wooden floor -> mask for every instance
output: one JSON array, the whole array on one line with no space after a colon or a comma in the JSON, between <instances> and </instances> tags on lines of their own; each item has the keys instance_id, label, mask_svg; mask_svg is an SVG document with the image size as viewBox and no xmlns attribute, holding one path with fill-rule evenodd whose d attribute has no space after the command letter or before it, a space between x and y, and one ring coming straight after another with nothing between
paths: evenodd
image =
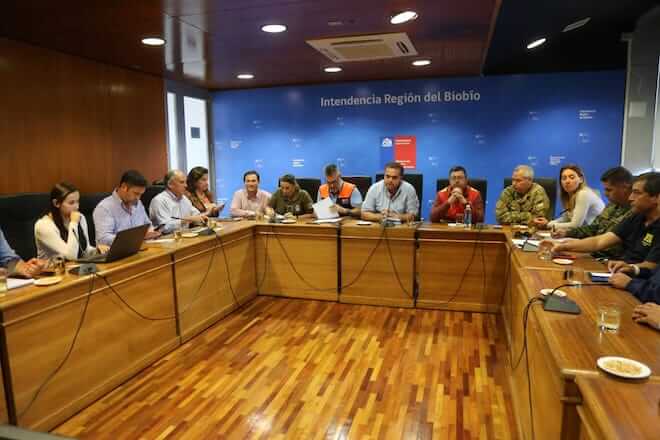
<instances>
[{"instance_id":1,"label":"wooden floor","mask_svg":"<svg viewBox=\"0 0 660 440\"><path fill-rule=\"evenodd\" d=\"M505 357L504 333L495 315L350 305L327 302L259 297L251 303L192 340L54 430L57 434L90 439L215 439L310 439L317 438L340 439L507 439L516 437L504 367Z\"/></svg>"}]
</instances>

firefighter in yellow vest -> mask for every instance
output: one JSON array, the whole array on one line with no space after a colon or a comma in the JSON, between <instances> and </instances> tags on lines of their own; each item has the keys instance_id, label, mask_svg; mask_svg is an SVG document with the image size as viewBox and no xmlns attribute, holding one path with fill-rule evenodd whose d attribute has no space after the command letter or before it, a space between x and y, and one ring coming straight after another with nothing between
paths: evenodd
<instances>
[{"instance_id":1,"label":"firefighter in yellow vest","mask_svg":"<svg viewBox=\"0 0 660 440\"><path fill-rule=\"evenodd\" d=\"M324 171L326 183L320 186L317 197L317 202L328 197L334 202L340 216L350 216L359 218L361 213L362 197L357 187L350 183L342 180L340 171L336 164L330 164L325 167Z\"/></svg>"}]
</instances>

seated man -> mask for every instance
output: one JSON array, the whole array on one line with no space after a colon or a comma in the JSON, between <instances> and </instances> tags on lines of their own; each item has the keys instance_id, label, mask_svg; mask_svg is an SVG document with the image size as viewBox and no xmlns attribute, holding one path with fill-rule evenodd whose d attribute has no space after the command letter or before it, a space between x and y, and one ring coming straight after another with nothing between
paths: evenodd
<instances>
[{"instance_id":1,"label":"seated man","mask_svg":"<svg viewBox=\"0 0 660 440\"><path fill-rule=\"evenodd\" d=\"M123 230L151 223L143 206L140 199L147 186L147 180L138 172L134 170L129 170L122 175L119 185L112 194L101 201L93 211L93 218L95 227L97 244L111 245L115 238L117 233ZM151 228L146 234L145 239L155 238L161 234Z\"/></svg>"},{"instance_id":2,"label":"seated man","mask_svg":"<svg viewBox=\"0 0 660 440\"><path fill-rule=\"evenodd\" d=\"M503 190L497 202L495 211L498 224L519 224L530 225L535 217L550 217L550 201L543 187L538 184L533 182L534 176L534 172L532 168L526 165L519 165L514 170L512 176L512 184Z\"/></svg>"},{"instance_id":3,"label":"seated man","mask_svg":"<svg viewBox=\"0 0 660 440\"><path fill-rule=\"evenodd\" d=\"M359 218L360 216L362 201L362 197L357 187L351 183L343 181L341 177L341 173L336 164L330 164L325 167L324 171L326 183L320 186L317 196L317 202L329 197L335 204L337 211L340 216L350 216Z\"/></svg>"},{"instance_id":4,"label":"seated man","mask_svg":"<svg viewBox=\"0 0 660 440\"><path fill-rule=\"evenodd\" d=\"M608 170L601 176L601 180L605 194L608 199L608 203L604 210L597 216L591 224L569 229L559 229L553 233L553 238L560 238L564 237L577 238L584 238L599 235L613 230L620 223L631 215L629 200L632 188L633 176L626 168L619 166ZM599 258L618 259L623 256L623 248L620 244L616 246L593 253L594 257Z\"/></svg>"},{"instance_id":5,"label":"seated man","mask_svg":"<svg viewBox=\"0 0 660 440\"><path fill-rule=\"evenodd\" d=\"M271 197L269 192L259 189L260 176L257 171L251 170L244 173L244 188L235 192L231 204L231 215L234 217L246 217L248 218L255 217L258 211L265 212Z\"/></svg>"},{"instance_id":6,"label":"seated man","mask_svg":"<svg viewBox=\"0 0 660 440\"><path fill-rule=\"evenodd\" d=\"M19 257L11 247L5 238L3 231L0 228L0 268L6 269L8 273L8 276L17 276L27 278L32 278L42 272L46 265L46 261L33 258L25 262Z\"/></svg>"},{"instance_id":7,"label":"seated man","mask_svg":"<svg viewBox=\"0 0 660 440\"><path fill-rule=\"evenodd\" d=\"M608 264L611 271L620 271L628 273L638 274L641 268L654 269L660 259L660 173L650 172L640 176L635 180L630 197L632 215L623 221L611 231L593 237L563 242L554 242L552 246L552 252L570 251L579 252L595 252L621 244L623 248L623 261L612 260Z\"/></svg>"},{"instance_id":8,"label":"seated man","mask_svg":"<svg viewBox=\"0 0 660 440\"><path fill-rule=\"evenodd\" d=\"M458 214L464 215L465 209L468 204L470 205L472 214L472 223L478 223L483 222L484 216L484 211L483 202L479 191L469 186L468 183L467 173L464 167L460 166L455 166L449 170L449 185L438 192L431 211L431 222L438 222L445 220L455 222Z\"/></svg>"},{"instance_id":9,"label":"seated man","mask_svg":"<svg viewBox=\"0 0 660 440\"><path fill-rule=\"evenodd\" d=\"M186 181L186 176L181 170L172 170L167 173L164 180L166 189L154 197L150 204L149 210L152 223L158 227L162 233L167 234L173 231L191 223L203 223L207 221L208 217L200 213L198 209L193 206L191 201L185 195L187 182Z\"/></svg>"},{"instance_id":10,"label":"seated man","mask_svg":"<svg viewBox=\"0 0 660 440\"><path fill-rule=\"evenodd\" d=\"M390 162L385 167L383 180L375 183L369 188L362 206L361 218L364 220L379 222L387 218L391 218L398 219L403 222L412 221L415 219L419 210L419 201L414 187L409 183L402 179L404 171L402 164L395 162Z\"/></svg>"},{"instance_id":11,"label":"seated man","mask_svg":"<svg viewBox=\"0 0 660 440\"><path fill-rule=\"evenodd\" d=\"M652 303L646 303L640 305L636 307L633 311L632 317L635 322L642 324L646 324L655 329L660 331L660 305Z\"/></svg>"},{"instance_id":12,"label":"seated man","mask_svg":"<svg viewBox=\"0 0 660 440\"><path fill-rule=\"evenodd\" d=\"M294 176L290 174L286 174L279 179L279 188L272 196L268 204L267 215L273 215L274 213L282 215L290 214L302 219L307 218L313 218L313 202L308 192L300 188Z\"/></svg>"}]
</instances>

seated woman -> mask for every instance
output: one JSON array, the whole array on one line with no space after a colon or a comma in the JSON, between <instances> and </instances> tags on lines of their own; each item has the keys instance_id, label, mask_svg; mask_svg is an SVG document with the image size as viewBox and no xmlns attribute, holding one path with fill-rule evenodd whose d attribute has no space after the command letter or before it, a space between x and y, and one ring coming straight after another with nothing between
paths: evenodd
<instances>
[{"instance_id":1,"label":"seated woman","mask_svg":"<svg viewBox=\"0 0 660 440\"><path fill-rule=\"evenodd\" d=\"M596 191L587 186L584 174L580 167L574 164L570 164L561 168L560 173L560 196L564 210L558 219L550 221L543 217L539 217L533 220L535 226L562 229L574 228L590 224L601 212L605 207L604 203Z\"/></svg>"},{"instance_id":2,"label":"seated woman","mask_svg":"<svg viewBox=\"0 0 660 440\"><path fill-rule=\"evenodd\" d=\"M187 177L187 190L186 195L196 209L203 215L213 217L217 217L224 207L224 204L220 205L216 205L213 201L213 195L209 190L209 172L207 168L198 166L191 169Z\"/></svg>"},{"instance_id":3,"label":"seated woman","mask_svg":"<svg viewBox=\"0 0 660 440\"><path fill-rule=\"evenodd\" d=\"M80 193L74 186L68 183L63 182L57 184L52 188L50 196L50 205L47 213L35 223L35 236L38 258L43 259L59 256L68 260L72 260L93 255L97 253L103 253L109 250L108 246L100 245L96 248L91 245L89 239L87 222L84 215L79 212Z\"/></svg>"}]
</instances>

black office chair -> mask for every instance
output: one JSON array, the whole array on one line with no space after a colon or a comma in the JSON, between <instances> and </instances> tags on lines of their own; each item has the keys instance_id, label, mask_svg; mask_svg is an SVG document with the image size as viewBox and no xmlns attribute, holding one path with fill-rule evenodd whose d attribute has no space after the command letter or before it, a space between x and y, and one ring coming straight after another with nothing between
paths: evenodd
<instances>
[{"instance_id":1,"label":"black office chair","mask_svg":"<svg viewBox=\"0 0 660 440\"><path fill-rule=\"evenodd\" d=\"M414 188L416 192L419 202L419 209L417 215L418 218L421 218L421 212L423 201L422 195L423 195L423 174L403 174L403 180L411 184ZM383 180L384 174L380 173L376 175L376 182Z\"/></svg>"},{"instance_id":2,"label":"black office chair","mask_svg":"<svg viewBox=\"0 0 660 440\"><path fill-rule=\"evenodd\" d=\"M165 186L161 185L152 185L147 187L141 198L142 203L148 215L149 212L149 207L151 202L153 198L165 190Z\"/></svg>"},{"instance_id":3,"label":"black office chair","mask_svg":"<svg viewBox=\"0 0 660 440\"><path fill-rule=\"evenodd\" d=\"M372 183L372 178L369 176L342 176L342 179L347 182L354 184L357 187L361 194L363 199L366 197L366 194Z\"/></svg>"},{"instance_id":4,"label":"black office chair","mask_svg":"<svg viewBox=\"0 0 660 440\"><path fill-rule=\"evenodd\" d=\"M300 188L308 192L312 199L312 200L316 201L317 196L319 188L321 185L321 180L317 178L295 178Z\"/></svg>"},{"instance_id":5,"label":"black office chair","mask_svg":"<svg viewBox=\"0 0 660 440\"><path fill-rule=\"evenodd\" d=\"M487 203L487 193L488 183L486 179L480 178L468 178L468 184L480 192L482 199L484 203L484 209ZM436 192L441 190L449 185L449 179L437 179Z\"/></svg>"},{"instance_id":6,"label":"black office chair","mask_svg":"<svg viewBox=\"0 0 660 440\"><path fill-rule=\"evenodd\" d=\"M534 179L534 182L537 183L543 187L549 199L550 203L550 208L547 217L549 219L553 219L555 215L556 204L558 188L557 185L557 179L551 178L540 177ZM512 180L510 177L504 179L504 189L512 184Z\"/></svg>"},{"instance_id":7,"label":"black office chair","mask_svg":"<svg viewBox=\"0 0 660 440\"><path fill-rule=\"evenodd\" d=\"M34 235L34 226L36 222L48 209L50 202L48 193L25 193L5 196L0 196L0 226L9 244L22 259L27 260L36 256L37 252Z\"/></svg>"}]
</instances>

